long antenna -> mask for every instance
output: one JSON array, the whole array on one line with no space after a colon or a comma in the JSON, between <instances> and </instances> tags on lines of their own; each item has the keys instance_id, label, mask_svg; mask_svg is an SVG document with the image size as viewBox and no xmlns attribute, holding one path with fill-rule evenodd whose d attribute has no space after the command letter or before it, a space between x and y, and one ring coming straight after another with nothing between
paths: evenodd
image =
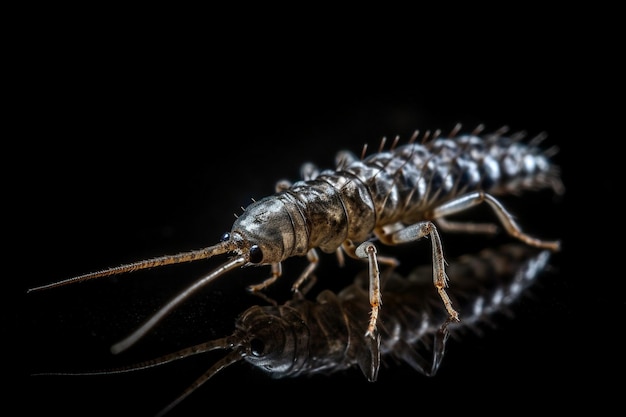
<instances>
[{"instance_id":1,"label":"long antenna","mask_svg":"<svg viewBox=\"0 0 626 417\"><path fill-rule=\"evenodd\" d=\"M134 344L142 337L149 332L152 328L178 305L185 300L202 287L227 272L247 262L245 256L240 256L225 263L206 276L197 281L176 296L158 311L147 321L141 326L127 337L111 347L111 352L115 354L119 353Z\"/></svg>"},{"instance_id":2,"label":"long antenna","mask_svg":"<svg viewBox=\"0 0 626 417\"><path fill-rule=\"evenodd\" d=\"M113 267L98 271L81 275L71 278L28 289L27 293L49 289L102 277L115 275L132 272L144 269L200 260L209 258L216 255L222 254L234 249L232 242L225 241L216 245L205 248L172 255L167 255Z\"/></svg>"}]
</instances>

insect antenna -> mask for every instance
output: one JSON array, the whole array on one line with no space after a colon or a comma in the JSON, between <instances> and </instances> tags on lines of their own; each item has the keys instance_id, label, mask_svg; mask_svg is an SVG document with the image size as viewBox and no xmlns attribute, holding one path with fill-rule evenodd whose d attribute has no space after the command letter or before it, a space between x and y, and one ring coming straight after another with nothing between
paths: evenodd
<instances>
[{"instance_id":1,"label":"insect antenna","mask_svg":"<svg viewBox=\"0 0 626 417\"><path fill-rule=\"evenodd\" d=\"M32 288L28 289L27 293L49 289L102 277L117 275L155 267L159 267L168 265L195 261L205 259L228 252L235 249L234 245L227 240L216 245L205 248L172 255L167 255L126 264L90 273L83 274L75 277Z\"/></svg>"},{"instance_id":2,"label":"insect antenna","mask_svg":"<svg viewBox=\"0 0 626 417\"><path fill-rule=\"evenodd\" d=\"M236 349L225 356L217 362L197 379L173 401L159 412L155 417L160 417L166 414L184 399L216 374L227 367L243 359L243 354Z\"/></svg>"},{"instance_id":3,"label":"insect antenna","mask_svg":"<svg viewBox=\"0 0 626 417\"><path fill-rule=\"evenodd\" d=\"M99 375L107 375L131 372L155 367L198 354L204 353L218 349L224 349L231 348L238 343L234 340L232 336L225 337L202 343L189 347L148 360L125 366L82 372L42 372L31 374L34 376L76 376ZM214 365L214 367L225 360L223 359ZM224 368L221 365L220 369Z\"/></svg>"},{"instance_id":4,"label":"insect antenna","mask_svg":"<svg viewBox=\"0 0 626 417\"><path fill-rule=\"evenodd\" d=\"M131 372L150 368L158 366L199 354L219 349L234 349L215 363L205 372L177 398L165 408L160 411L158 416L162 416L190 394L220 371L244 358L243 354L236 348L240 343L236 337L230 336L225 337L202 343L186 348L149 360L136 363L131 365L107 369L83 372L48 372L31 374L34 376L74 376L107 375Z\"/></svg>"},{"instance_id":5,"label":"insect antenna","mask_svg":"<svg viewBox=\"0 0 626 417\"><path fill-rule=\"evenodd\" d=\"M171 255L167 255L159 257L122 265L52 283L27 290L29 292L44 290L92 279L131 272L143 269L206 259L224 253L238 250L238 243L229 239L207 248ZM245 264L248 260L247 255L241 255L226 262L207 275L196 281L172 299L151 317L141 326L127 337L111 347L112 353L116 354L126 349L135 343L146 334L168 314L194 293L217 278L234 269Z\"/></svg>"},{"instance_id":6,"label":"insect antenna","mask_svg":"<svg viewBox=\"0 0 626 417\"><path fill-rule=\"evenodd\" d=\"M128 336L111 347L111 352L117 354L130 347L146 334L168 314L199 289L223 274L248 262L244 256L239 256L228 261L204 277L198 280L181 292L154 314L142 325Z\"/></svg>"}]
</instances>

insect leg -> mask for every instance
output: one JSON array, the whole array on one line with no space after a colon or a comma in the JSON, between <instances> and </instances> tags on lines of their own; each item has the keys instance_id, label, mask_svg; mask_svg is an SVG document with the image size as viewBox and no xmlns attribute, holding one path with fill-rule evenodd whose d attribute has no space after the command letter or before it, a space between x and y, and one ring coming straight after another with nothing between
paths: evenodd
<instances>
[{"instance_id":1,"label":"insect leg","mask_svg":"<svg viewBox=\"0 0 626 417\"><path fill-rule=\"evenodd\" d=\"M371 309L371 315L368 327L365 336L373 337L380 306L382 305L381 288L385 278L389 278L393 269L399 265L398 260L392 257L382 256L378 256L376 249L372 242L365 242L357 247L352 240L347 240L342 243L341 249L352 258L359 259L367 259L369 264L369 294ZM389 266L382 280L379 268L379 264L384 264Z\"/></svg>"},{"instance_id":2,"label":"insect leg","mask_svg":"<svg viewBox=\"0 0 626 417\"><path fill-rule=\"evenodd\" d=\"M307 252L307 259L309 260L309 264L299 277L292 287L292 292L299 292L300 287L311 275L319 263L319 257L317 253L313 248ZM272 264L272 275L264 281L258 284L248 286L248 290L252 292L256 292L264 289L275 282L282 274L282 268L281 263Z\"/></svg>"},{"instance_id":3,"label":"insect leg","mask_svg":"<svg viewBox=\"0 0 626 417\"><path fill-rule=\"evenodd\" d=\"M365 337L375 338L374 337L379 310L382 303L380 288L380 271L378 265L376 246L371 242L367 241L357 247L355 252L358 257L368 259L369 267L369 294L371 309L369 322Z\"/></svg>"},{"instance_id":4,"label":"insect leg","mask_svg":"<svg viewBox=\"0 0 626 417\"><path fill-rule=\"evenodd\" d=\"M543 241L532 237L522 232L520 228L516 223L513 218L502 205L499 201L492 196L483 192L473 192L453 200L433 210L434 218L438 218L462 211L485 202L493 209L508 234L531 246L543 249L548 249L554 251L558 251L560 247L560 241Z\"/></svg>"},{"instance_id":5,"label":"insect leg","mask_svg":"<svg viewBox=\"0 0 626 417\"><path fill-rule=\"evenodd\" d=\"M282 274L282 263L272 263L271 266L272 273L270 277L262 282L258 284L248 286L247 289L252 292L256 292L261 290L267 287L276 281Z\"/></svg>"},{"instance_id":6,"label":"insect leg","mask_svg":"<svg viewBox=\"0 0 626 417\"><path fill-rule=\"evenodd\" d=\"M437 222L440 229L451 232L464 233L474 233L493 234L497 233L498 229L495 224L487 223L475 223L455 222L446 220L442 218L438 218Z\"/></svg>"},{"instance_id":7,"label":"insect leg","mask_svg":"<svg viewBox=\"0 0 626 417\"><path fill-rule=\"evenodd\" d=\"M306 269L303 271L297 280L292 286L292 290L294 293L298 293L301 286L311 275L314 270L317 266L319 261L319 257L315 249L312 249L307 252L307 258L310 262Z\"/></svg>"},{"instance_id":8,"label":"insect leg","mask_svg":"<svg viewBox=\"0 0 626 417\"><path fill-rule=\"evenodd\" d=\"M439 328L437 332L433 335L432 350L432 357L428 359L417 351L414 345L402 340L398 340L394 348L399 357L417 371L426 376L433 376L437 373L445 354L446 343L451 333L447 328L453 319L448 318Z\"/></svg>"},{"instance_id":9,"label":"insect leg","mask_svg":"<svg viewBox=\"0 0 626 417\"><path fill-rule=\"evenodd\" d=\"M418 240L425 236L430 235L432 243L433 265L433 281L448 313L451 318L459 322L458 313L453 307L450 299L445 290L447 286L448 277L445 272L445 262L440 237L434 224L430 220L416 223L405 228L394 232L387 238L394 244L398 244L410 242Z\"/></svg>"}]
</instances>

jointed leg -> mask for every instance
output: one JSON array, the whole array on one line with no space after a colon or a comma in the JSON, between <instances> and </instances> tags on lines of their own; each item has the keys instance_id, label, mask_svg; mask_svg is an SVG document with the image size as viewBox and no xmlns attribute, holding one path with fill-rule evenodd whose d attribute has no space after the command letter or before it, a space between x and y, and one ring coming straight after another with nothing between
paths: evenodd
<instances>
[{"instance_id":1,"label":"jointed leg","mask_svg":"<svg viewBox=\"0 0 626 417\"><path fill-rule=\"evenodd\" d=\"M436 288L451 319L458 321L458 313L453 307L450 299L445 290L448 285L448 278L445 272L445 263L441 241L435 225L429 221L423 221L394 232L386 238L393 244L397 244L406 243L418 240L428 235L431 237L433 264L433 281Z\"/></svg>"},{"instance_id":2,"label":"jointed leg","mask_svg":"<svg viewBox=\"0 0 626 417\"><path fill-rule=\"evenodd\" d=\"M296 293L299 292L301 286L311 275L319 263L319 257L314 249L311 249L307 254L307 258L310 262L306 269L301 274L297 280L292 286L292 291ZM256 292L264 289L275 282L282 274L282 268L281 263L272 264L272 274L269 278L258 284L248 286L248 290L252 292Z\"/></svg>"},{"instance_id":3,"label":"jointed leg","mask_svg":"<svg viewBox=\"0 0 626 417\"><path fill-rule=\"evenodd\" d=\"M256 292L261 290L267 287L276 281L282 274L282 268L281 263L276 263L271 265L272 273L270 277L262 282L258 284L248 286L248 290L252 292Z\"/></svg>"},{"instance_id":4,"label":"jointed leg","mask_svg":"<svg viewBox=\"0 0 626 417\"><path fill-rule=\"evenodd\" d=\"M380 271L378 266L378 262L376 254L376 248L372 242L364 242L356 248L355 254L361 258L368 259L369 269L369 295L371 307L370 319L365 336L368 337L374 338L379 311L382 301L380 289Z\"/></svg>"},{"instance_id":5,"label":"jointed leg","mask_svg":"<svg viewBox=\"0 0 626 417\"><path fill-rule=\"evenodd\" d=\"M508 234L531 246L543 249L548 249L557 252L560 248L560 241L543 241L532 237L522 232L520 227L516 223L513 218L502 205L501 203L492 196L482 192L473 192L438 207L433 212L433 218L436 219L442 218L448 215L460 212L485 202L491 207L499 219Z\"/></svg>"},{"instance_id":6,"label":"jointed leg","mask_svg":"<svg viewBox=\"0 0 626 417\"><path fill-rule=\"evenodd\" d=\"M315 249L312 249L307 252L307 259L309 260L309 264L305 270L301 274L297 280L292 287L292 291L296 293L298 292L301 286L311 275L314 270L317 266L319 262L319 257Z\"/></svg>"},{"instance_id":7,"label":"jointed leg","mask_svg":"<svg viewBox=\"0 0 626 417\"><path fill-rule=\"evenodd\" d=\"M369 269L369 295L371 308L369 324L365 336L375 338L376 323L378 318L380 306L382 305L381 286L379 263L389 265L390 271L398 265L398 261L391 257L377 256L376 248L372 242L365 242L356 247L352 241L348 240L343 243L342 248L350 257L364 259L368 259Z\"/></svg>"}]
</instances>

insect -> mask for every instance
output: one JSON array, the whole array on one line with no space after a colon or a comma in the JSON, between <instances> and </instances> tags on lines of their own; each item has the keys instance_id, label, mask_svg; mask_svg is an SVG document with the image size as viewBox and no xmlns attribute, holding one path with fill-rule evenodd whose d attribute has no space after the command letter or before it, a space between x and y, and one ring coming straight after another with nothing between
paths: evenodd
<instances>
[{"instance_id":1,"label":"insect","mask_svg":"<svg viewBox=\"0 0 626 417\"><path fill-rule=\"evenodd\" d=\"M438 301L438 296L430 284L432 265L417 266L406 278L390 269L383 276L382 284L386 292L386 307L378 318L379 332L376 339L365 336L366 323L360 318L368 309L368 273L360 273L351 285L336 293L326 289L320 292L314 301L305 297L306 292L297 293L285 304L253 305L238 316L232 334L131 366L86 373L67 373L63 375L97 375L129 372L161 365L198 354L221 349L229 351L206 371L186 390L158 414L164 415L212 377L234 363L244 361L275 378L289 378L318 374L329 374L358 367L369 381L376 381L380 365L386 359L405 363L423 375L434 376L441 365L449 336L459 336L468 331L480 332L481 327L494 319L496 313L502 313L521 297L549 265L551 251L534 249L516 242L491 249L485 249L476 254L461 256L448 267L458 279L451 296L462 309L464 320L460 322L453 321Z\"/></svg>"},{"instance_id":2,"label":"insect","mask_svg":"<svg viewBox=\"0 0 626 417\"><path fill-rule=\"evenodd\" d=\"M137 270L205 259L228 253L235 255L176 296L127 337L112 347L113 353L121 352L136 342L170 312L200 288L238 267L254 265L271 266L270 276L262 282L248 287L253 292L261 291L282 276L282 263L291 257L306 256L309 263L292 285L294 293L310 278L319 262L318 251L337 254L341 265L345 255L368 262L370 311L366 335L375 339L376 324L382 301L380 286L380 264L394 266L398 263L395 258L377 255L376 239L385 245L394 246L429 238L432 250L433 282L450 318L458 321L459 316L447 294L448 280L439 229L472 233L495 233L496 225L454 222L447 217L484 203L491 208L506 232L511 236L533 247L555 251L559 250L560 241L541 240L524 233L496 196L518 194L523 191L550 188L559 195L564 192L558 167L550 161L551 150L542 150L537 146L546 136L542 134L525 143L523 131L506 137L506 127L485 135L482 124L468 134L459 134L461 126L457 125L446 138L438 132L424 134L418 143L419 132L415 132L406 145L398 146L398 136L387 150L384 137L377 152L366 157L367 145L359 158L347 150L337 153L335 169L320 171L312 163L302 166L303 179L294 183L280 181L276 186L276 193L251 203L235 221L230 232L224 234L219 243L202 249L158 257L113 267L30 289L29 292Z\"/></svg>"}]
</instances>

